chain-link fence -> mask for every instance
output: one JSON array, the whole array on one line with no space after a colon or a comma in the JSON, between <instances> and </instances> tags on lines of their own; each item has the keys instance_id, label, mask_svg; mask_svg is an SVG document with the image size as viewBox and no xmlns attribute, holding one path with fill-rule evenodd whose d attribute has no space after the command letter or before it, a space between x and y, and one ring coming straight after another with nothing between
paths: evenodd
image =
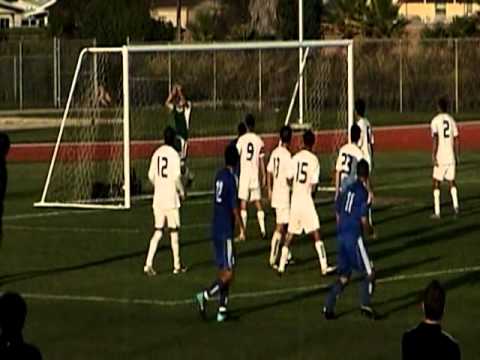
<instances>
[{"instance_id":1,"label":"chain-link fence","mask_svg":"<svg viewBox=\"0 0 480 360\"><path fill-rule=\"evenodd\" d=\"M480 70L480 39L412 40L389 39L385 40L360 40L355 42L355 94L366 99L371 111L402 112L417 112L432 111L435 99L441 96L449 96L455 112L480 112ZM49 39L45 40L24 40L16 42L0 42L0 109L15 110L45 108L61 108L65 105L79 52L84 47L95 45L95 40L78 40ZM277 66L274 58L259 51L243 61L251 75L248 85L234 80L237 69L228 70L229 63L227 55L212 53L197 59L194 71L187 74L182 71L182 59L177 59L172 55L165 61L164 68L155 79L142 79L142 81L154 82L159 93L166 94L173 83L185 81L184 77L191 77L187 82L191 85L187 91L191 99L213 107L226 105L219 99L226 99L230 94L247 92L242 98L260 109L269 102L284 102L290 99L278 99L276 88L289 84L293 87L295 81L282 81L281 77L288 75L278 66L279 79L273 82L262 76L266 69ZM292 59L293 64L299 60ZM288 73L289 78L295 74Z\"/></svg>"}]
</instances>

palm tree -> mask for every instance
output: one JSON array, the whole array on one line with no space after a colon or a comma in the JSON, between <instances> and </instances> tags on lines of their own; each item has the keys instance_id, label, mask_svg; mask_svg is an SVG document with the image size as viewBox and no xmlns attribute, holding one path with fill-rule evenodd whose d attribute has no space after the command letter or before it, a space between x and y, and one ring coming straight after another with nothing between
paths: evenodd
<instances>
[{"instance_id":1,"label":"palm tree","mask_svg":"<svg viewBox=\"0 0 480 360\"><path fill-rule=\"evenodd\" d=\"M330 0L325 4L326 17L327 23L332 27L334 32L339 32L344 38L350 38L362 33L363 25L365 20L367 5L367 0Z\"/></svg>"},{"instance_id":2,"label":"palm tree","mask_svg":"<svg viewBox=\"0 0 480 360\"><path fill-rule=\"evenodd\" d=\"M363 25L363 31L365 35L379 38L380 37L392 37L402 34L408 22L399 12L400 6L397 4L393 4L392 0L370 0L369 5L367 8L366 16L366 20Z\"/></svg>"},{"instance_id":3,"label":"palm tree","mask_svg":"<svg viewBox=\"0 0 480 360\"><path fill-rule=\"evenodd\" d=\"M176 12L177 36L177 41L181 41L182 30L181 23L181 16L182 4L182 0L177 0Z\"/></svg>"}]
</instances>

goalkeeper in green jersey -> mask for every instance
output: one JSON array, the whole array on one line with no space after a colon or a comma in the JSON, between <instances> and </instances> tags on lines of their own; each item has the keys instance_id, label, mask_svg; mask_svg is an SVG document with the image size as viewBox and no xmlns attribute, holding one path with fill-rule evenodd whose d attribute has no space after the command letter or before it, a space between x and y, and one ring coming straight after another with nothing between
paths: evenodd
<instances>
[{"instance_id":1,"label":"goalkeeper in green jersey","mask_svg":"<svg viewBox=\"0 0 480 360\"><path fill-rule=\"evenodd\" d=\"M187 188L190 187L193 180L193 175L189 170L186 163L188 151L188 144L190 121L192 106L191 102L187 100L183 93L181 85L177 84L174 84L165 103L166 106L172 115L173 127L175 128L177 136L175 147L180 156L181 162L181 170L183 183Z\"/></svg>"}]
</instances>

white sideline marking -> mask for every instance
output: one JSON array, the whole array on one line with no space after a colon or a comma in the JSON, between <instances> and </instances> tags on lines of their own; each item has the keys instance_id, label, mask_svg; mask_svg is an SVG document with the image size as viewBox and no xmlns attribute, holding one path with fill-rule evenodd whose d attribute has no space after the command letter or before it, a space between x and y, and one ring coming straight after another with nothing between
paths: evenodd
<instances>
[{"instance_id":1,"label":"white sideline marking","mask_svg":"<svg viewBox=\"0 0 480 360\"><path fill-rule=\"evenodd\" d=\"M34 231L47 232L66 232L89 233L140 233L142 229L136 228L131 229L125 228L89 228L67 227L55 227L33 226L9 225L5 225L4 228L14 230Z\"/></svg>"},{"instance_id":2,"label":"white sideline marking","mask_svg":"<svg viewBox=\"0 0 480 360\"><path fill-rule=\"evenodd\" d=\"M170 307L193 304L194 299L172 300L140 299L132 298L119 298L96 296L54 295L56 294L34 293L23 293L22 295L27 299L49 301L76 301L80 302L103 303L121 304L150 305L165 307ZM441 270L408 275L399 275L378 279L376 283L390 283L409 280L426 278L447 275L467 273L480 272L480 266L469 267ZM240 299L266 297L280 295L291 294L326 289L331 285L329 284L313 285L261 291L240 293L230 295L230 298L235 298Z\"/></svg>"},{"instance_id":3,"label":"white sideline marking","mask_svg":"<svg viewBox=\"0 0 480 360\"><path fill-rule=\"evenodd\" d=\"M21 219L38 218L55 216L59 216L71 214L73 213L78 214L82 214L102 211L105 211L100 209L84 210L80 210L76 209L78 210L71 210L53 211L45 212L25 213L21 214L9 215L3 217L4 220L14 220Z\"/></svg>"}]
</instances>

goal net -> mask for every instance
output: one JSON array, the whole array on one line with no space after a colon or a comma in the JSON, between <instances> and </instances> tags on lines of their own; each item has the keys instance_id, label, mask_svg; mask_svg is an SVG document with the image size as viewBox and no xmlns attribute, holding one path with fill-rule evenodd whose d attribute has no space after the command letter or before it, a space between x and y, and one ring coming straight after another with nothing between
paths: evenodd
<instances>
[{"instance_id":1,"label":"goal net","mask_svg":"<svg viewBox=\"0 0 480 360\"><path fill-rule=\"evenodd\" d=\"M165 127L174 124L173 117L165 106L165 101L174 84L180 84L187 99L192 105L189 126L187 166L194 179L188 194L205 194L211 191L216 170L222 166L224 149L236 136L238 124L251 112L256 118L256 130L264 140L268 154L278 142L278 130L285 123L293 124L300 122L318 132L316 150L326 160L323 169L330 169L332 155L345 140L347 124L353 120L353 52L351 40L332 41L231 43L203 45L135 45L118 48L86 48L80 54L41 198L36 206L103 208L121 209L130 208L132 199L148 197L153 191L147 175L150 158L156 148L161 145ZM330 171L324 171L324 181L329 182ZM300 146L299 137L295 137L294 147ZM304 57L299 57L299 48L304 49Z\"/></svg>"}]
</instances>

